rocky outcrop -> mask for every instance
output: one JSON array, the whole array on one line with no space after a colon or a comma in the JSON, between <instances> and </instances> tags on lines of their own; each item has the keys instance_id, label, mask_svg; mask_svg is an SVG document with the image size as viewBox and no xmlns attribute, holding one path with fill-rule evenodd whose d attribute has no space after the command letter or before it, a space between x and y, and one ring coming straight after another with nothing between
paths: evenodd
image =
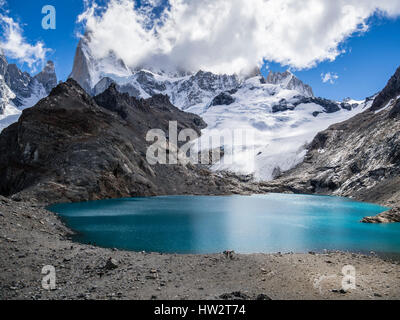
<instances>
[{"instance_id":1,"label":"rocky outcrop","mask_svg":"<svg viewBox=\"0 0 400 320\"><path fill-rule=\"evenodd\" d=\"M301 104L309 104L313 103L318 105L323 108L325 113L334 113L339 111L342 109L350 111L355 108L359 107L359 104L351 104L347 102L341 102L341 103L334 101L318 97L312 97L296 96L289 100L289 101L285 99L281 99L278 104L273 105L272 110L273 113L282 112L289 110L293 110ZM315 112L314 116L318 116L321 112Z\"/></svg>"},{"instance_id":2,"label":"rocky outcrop","mask_svg":"<svg viewBox=\"0 0 400 320\"><path fill-rule=\"evenodd\" d=\"M284 88L290 90L295 90L307 97L314 97L313 91L311 87L310 86L305 84L291 73L291 72L287 70L288 71L282 72L284 73L270 71L270 72L266 80L267 83L276 85L280 85Z\"/></svg>"},{"instance_id":3,"label":"rocky outcrop","mask_svg":"<svg viewBox=\"0 0 400 320\"><path fill-rule=\"evenodd\" d=\"M367 217L363 218L361 222L366 223L374 223L378 224L387 223L395 223L400 222L400 208L395 208L388 211L373 217Z\"/></svg>"},{"instance_id":4,"label":"rocky outcrop","mask_svg":"<svg viewBox=\"0 0 400 320\"><path fill-rule=\"evenodd\" d=\"M275 113L282 112L290 110L294 110L295 109L295 105L294 104L289 102L285 99L281 99L278 104L273 105L272 108L272 112Z\"/></svg>"},{"instance_id":5,"label":"rocky outcrop","mask_svg":"<svg viewBox=\"0 0 400 320\"><path fill-rule=\"evenodd\" d=\"M120 94L113 85L101 95L92 98L73 80L71 79L53 89L50 95L32 108L24 110L20 120L3 131L0 137L0 195L11 196L17 194L21 198L35 199L45 202L79 201L137 196L146 196L168 194L225 194L235 192L243 192L244 188L237 179L214 174L204 168L191 165L149 165L146 159L146 152L149 145L145 138L149 129L160 129L168 133L169 121L178 121L178 129L190 128L199 132L205 125L201 118L195 115L183 112L172 105L167 96L158 95L146 100L139 100L126 94Z\"/></svg>"},{"instance_id":6,"label":"rocky outcrop","mask_svg":"<svg viewBox=\"0 0 400 320\"><path fill-rule=\"evenodd\" d=\"M222 92L213 99L211 103L211 106L226 105L230 105L234 103L235 101L235 100L230 94L226 92Z\"/></svg>"},{"instance_id":7,"label":"rocky outcrop","mask_svg":"<svg viewBox=\"0 0 400 320\"><path fill-rule=\"evenodd\" d=\"M386 104L390 102L391 99L394 99L400 96L400 67L399 67L389 81L384 89L378 94L373 103L370 110L375 111L379 110L384 107L385 107Z\"/></svg>"},{"instance_id":8,"label":"rocky outcrop","mask_svg":"<svg viewBox=\"0 0 400 320\"><path fill-rule=\"evenodd\" d=\"M400 98L399 98L394 105L394 107L390 110L389 115L390 118L398 118L400 115Z\"/></svg>"}]
</instances>

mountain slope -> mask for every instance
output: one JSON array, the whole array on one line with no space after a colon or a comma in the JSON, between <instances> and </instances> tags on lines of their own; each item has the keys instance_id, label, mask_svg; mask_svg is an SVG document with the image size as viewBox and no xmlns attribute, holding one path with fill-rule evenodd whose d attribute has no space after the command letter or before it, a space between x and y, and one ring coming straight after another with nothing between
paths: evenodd
<instances>
[{"instance_id":1,"label":"mountain slope","mask_svg":"<svg viewBox=\"0 0 400 320\"><path fill-rule=\"evenodd\" d=\"M17 194L21 197L47 202L80 201L109 198L169 194L224 194L246 190L235 178L222 178L201 167L174 165L160 165L150 166L146 159L147 147L152 143L147 143L145 138L149 128L156 127L168 133L169 120L179 120L179 129L190 128L198 132L206 125L198 116L184 112L172 106L167 96L158 95L146 100L138 100L126 94L121 94L112 86L102 94L93 99L73 80L69 80L53 89L48 97L41 100L35 107L24 110L18 122L5 129L0 136L0 194L8 196Z\"/></svg>"},{"instance_id":2,"label":"mountain slope","mask_svg":"<svg viewBox=\"0 0 400 320\"><path fill-rule=\"evenodd\" d=\"M311 193L330 194L354 198L371 202L377 202L394 207L400 207L400 86L393 86L393 79L398 79L400 72L400 67L386 86L373 102L374 107L344 122L333 125L326 130L318 134L310 145L304 162L270 185L285 186L286 190L298 193Z\"/></svg>"}]
</instances>

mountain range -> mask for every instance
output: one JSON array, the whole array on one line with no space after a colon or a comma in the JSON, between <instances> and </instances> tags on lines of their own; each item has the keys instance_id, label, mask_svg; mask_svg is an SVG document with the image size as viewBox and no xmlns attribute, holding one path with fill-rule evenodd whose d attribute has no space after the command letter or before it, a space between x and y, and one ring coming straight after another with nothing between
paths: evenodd
<instances>
[{"instance_id":1,"label":"mountain range","mask_svg":"<svg viewBox=\"0 0 400 320\"><path fill-rule=\"evenodd\" d=\"M207 126L202 132L201 144L217 136L225 130L238 129L252 132L254 139L235 149L236 154L243 152L230 161L215 163L212 169L216 171L230 171L237 174L253 174L258 181L272 180L277 174L291 169L303 160L306 152L305 146L310 143L317 133L328 128L332 124L346 120L368 108L372 104L373 98L368 98L363 101L348 100L339 102L315 97L312 88L300 80L290 71L279 73L270 72L266 80L257 69L246 75L221 75L203 71L192 72L182 71L173 73L160 70L146 70L139 67L132 69L112 53L102 59L96 59L90 51L87 38L83 38L77 48L72 72L70 77L77 81L92 97L101 93L114 83L118 91L137 98L148 98L158 94L168 95L172 104L182 110L199 115L205 120ZM249 163L245 154L250 149L254 150L256 155L254 163ZM233 150L232 143L221 141L219 147L225 150ZM225 152L225 161L231 155Z\"/></svg>"},{"instance_id":2,"label":"mountain range","mask_svg":"<svg viewBox=\"0 0 400 320\"><path fill-rule=\"evenodd\" d=\"M9 64L3 52L0 52L0 131L17 120L20 115L22 110L33 106L41 99L47 96L50 92L57 84L57 78L53 61L48 61L42 71L34 76L31 76L29 73L21 71L16 64Z\"/></svg>"}]
</instances>

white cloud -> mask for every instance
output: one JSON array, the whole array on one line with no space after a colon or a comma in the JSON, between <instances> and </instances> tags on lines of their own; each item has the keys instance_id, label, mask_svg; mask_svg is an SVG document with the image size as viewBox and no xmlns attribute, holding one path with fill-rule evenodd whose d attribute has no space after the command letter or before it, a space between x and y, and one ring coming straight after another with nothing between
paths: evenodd
<instances>
[{"instance_id":1,"label":"white cloud","mask_svg":"<svg viewBox=\"0 0 400 320\"><path fill-rule=\"evenodd\" d=\"M336 73L333 73L330 72L323 74L322 72L321 77L323 83L327 83L334 84L339 77Z\"/></svg>"},{"instance_id":2,"label":"white cloud","mask_svg":"<svg viewBox=\"0 0 400 320\"><path fill-rule=\"evenodd\" d=\"M400 15L400 1L386 0L310 0L306 1L286 0L169 0L170 7L156 17L149 6L161 3L156 0L147 1L148 6L141 9L135 8L133 0L110 0L107 7L100 7L87 0L87 10L78 18L91 32L90 49L97 59L104 57L112 50L130 66L150 66L164 68L194 70L202 69L216 72L231 73L243 71L262 64L263 59L289 65L296 69L309 68L322 61L334 59L343 52L339 46L344 40L356 32L364 32L368 30L367 19L375 13L391 17Z\"/></svg>"},{"instance_id":3,"label":"white cloud","mask_svg":"<svg viewBox=\"0 0 400 320\"><path fill-rule=\"evenodd\" d=\"M37 42L31 45L23 35L23 29L14 19L6 15L0 14L0 47L4 52L6 56L17 60L21 63L25 63L34 71L37 64L43 62L49 49L45 48L44 42ZM0 7L6 3L0 0Z\"/></svg>"}]
</instances>

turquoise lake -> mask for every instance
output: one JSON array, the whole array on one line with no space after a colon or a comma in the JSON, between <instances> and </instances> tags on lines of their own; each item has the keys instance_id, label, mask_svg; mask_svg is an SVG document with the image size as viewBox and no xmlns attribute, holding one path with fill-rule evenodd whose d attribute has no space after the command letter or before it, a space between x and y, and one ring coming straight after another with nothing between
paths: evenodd
<instances>
[{"instance_id":1,"label":"turquoise lake","mask_svg":"<svg viewBox=\"0 0 400 320\"><path fill-rule=\"evenodd\" d=\"M345 198L321 196L274 194L266 195L217 197L211 196L173 196L109 200L69 204L60 204L49 207L52 211L58 213L68 226L78 233L73 237L75 241L94 244L104 247L140 251L170 253L216 253L231 250L241 253L303 252L329 250L340 250L358 252L367 252L400 253L400 224L375 225L359 223L364 216L373 216L388 209L378 205L356 202Z\"/></svg>"}]
</instances>

